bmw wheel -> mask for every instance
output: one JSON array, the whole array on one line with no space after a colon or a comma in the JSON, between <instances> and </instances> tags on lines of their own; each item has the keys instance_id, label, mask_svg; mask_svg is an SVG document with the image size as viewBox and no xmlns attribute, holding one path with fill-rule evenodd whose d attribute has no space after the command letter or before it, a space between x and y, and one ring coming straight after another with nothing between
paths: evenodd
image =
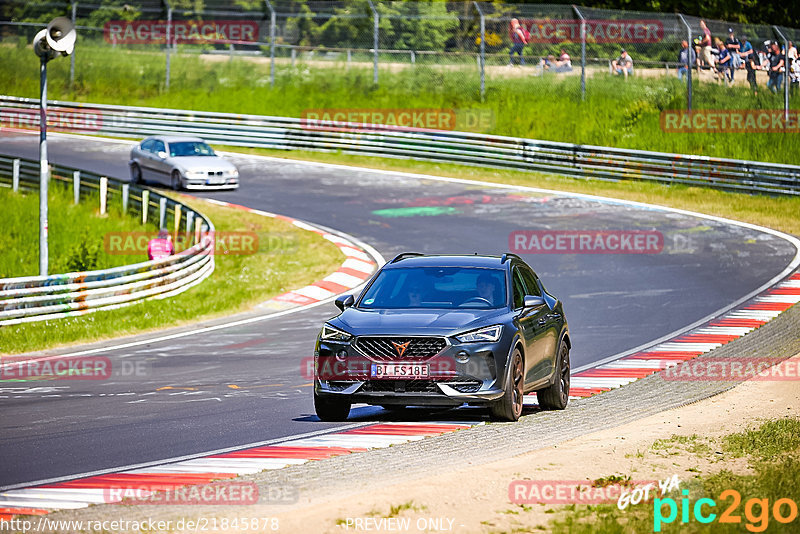
<instances>
[{"instance_id":1,"label":"bmw wheel","mask_svg":"<svg viewBox=\"0 0 800 534\"><path fill-rule=\"evenodd\" d=\"M131 183L134 185L138 185L142 183L142 174L141 169L137 163L132 164L130 169L131 173Z\"/></svg>"},{"instance_id":2,"label":"bmw wheel","mask_svg":"<svg viewBox=\"0 0 800 534\"><path fill-rule=\"evenodd\" d=\"M315 391L314 396L314 405L317 416L321 421L330 422L343 421L347 419L351 408L351 404L349 400L341 400L336 398L326 397L320 397Z\"/></svg>"},{"instance_id":3,"label":"bmw wheel","mask_svg":"<svg viewBox=\"0 0 800 534\"><path fill-rule=\"evenodd\" d=\"M182 189L182 184L180 171L174 170L171 176L171 185L172 189L177 191Z\"/></svg>"},{"instance_id":4,"label":"bmw wheel","mask_svg":"<svg viewBox=\"0 0 800 534\"><path fill-rule=\"evenodd\" d=\"M566 342L562 339L559 348L556 372L556 376L553 384L547 388L537 391L538 402L541 408L562 410L566 408L569 396L570 380L570 369L569 348Z\"/></svg>"},{"instance_id":5,"label":"bmw wheel","mask_svg":"<svg viewBox=\"0 0 800 534\"><path fill-rule=\"evenodd\" d=\"M493 419L503 421L517 421L521 415L523 407L523 397L524 367L522 357L518 348L515 348L509 363L505 384L503 397L493 402L490 406L491 415Z\"/></svg>"}]
</instances>

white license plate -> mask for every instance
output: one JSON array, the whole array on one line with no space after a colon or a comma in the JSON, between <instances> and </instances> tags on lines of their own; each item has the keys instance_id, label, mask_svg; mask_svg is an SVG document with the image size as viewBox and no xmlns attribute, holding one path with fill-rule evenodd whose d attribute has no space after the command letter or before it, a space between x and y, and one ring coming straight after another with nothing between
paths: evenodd
<instances>
[{"instance_id":1,"label":"white license plate","mask_svg":"<svg viewBox=\"0 0 800 534\"><path fill-rule=\"evenodd\" d=\"M420 379L429 377L429 365L416 363L398 362L400 363L383 364L371 363L371 378L397 378Z\"/></svg>"}]
</instances>

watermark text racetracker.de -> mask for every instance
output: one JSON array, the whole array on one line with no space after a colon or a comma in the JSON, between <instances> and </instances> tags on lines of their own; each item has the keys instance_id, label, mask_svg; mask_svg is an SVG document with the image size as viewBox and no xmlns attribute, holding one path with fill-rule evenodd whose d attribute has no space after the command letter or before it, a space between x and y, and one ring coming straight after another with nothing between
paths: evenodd
<instances>
[{"instance_id":1,"label":"watermark text racetracker.de","mask_svg":"<svg viewBox=\"0 0 800 534\"><path fill-rule=\"evenodd\" d=\"M31 359L26 357L18 357L11 356L0 358L0 380L107 380L112 378L133 377L147 377L152 375L152 365L148 361L141 359L136 360L127 358L112 363L111 358L100 356L81 356Z\"/></svg>"},{"instance_id":2,"label":"watermark text racetracker.de","mask_svg":"<svg viewBox=\"0 0 800 534\"><path fill-rule=\"evenodd\" d=\"M658 231L632 230L517 230L509 233L508 244L509 248L512 252L520 254L655 254L661 253L664 247L664 238L662 233Z\"/></svg>"},{"instance_id":3,"label":"watermark text racetracker.de","mask_svg":"<svg viewBox=\"0 0 800 534\"><path fill-rule=\"evenodd\" d=\"M35 518L0 518L0 531L4 532L8 531L25 533L36 532L88 532L92 533L125 532L141 533L142 532L256 532L279 531L280 525L278 518L269 516L207 517L182 518L175 520L156 519L150 517L132 520L125 519L79 520L53 519L46 516Z\"/></svg>"},{"instance_id":4,"label":"watermark text racetracker.de","mask_svg":"<svg viewBox=\"0 0 800 534\"><path fill-rule=\"evenodd\" d=\"M163 44L167 42L167 37L173 43L221 43L233 41L257 42L259 37L259 26L257 21L237 20L137 20L132 21L118 20L105 22L103 35L106 42L113 44Z\"/></svg>"},{"instance_id":5,"label":"watermark text racetracker.de","mask_svg":"<svg viewBox=\"0 0 800 534\"><path fill-rule=\"evenodd\" d=\"M203 234L213 241L212 254L217 255L250 255L258 253L266 253L287 252L296 248L297 244L294 238L290 235L262 233L250 231L214 231ZM119 232L109 232L104 235L103 242L105 252L111 255L147 255L148 243L158 237L158 232L135 232L121 231ZM193 233L174 233L170 235L176 254L191 248L195 242L195 237Z\"/></svg>"},{"instance_id":6,"label":"watermark text racetracker.de","mask_svg":"<svg viewBox=\"0 0 800 534\"><path fill-rule=\"evenodd\" d=\"M479 132L488 132L495 126L494 110L466 108L462 109L433 108L320 108L304 110L301 117L301 125L304 130L316 130L356 131L361 129L372 130L396 130L433 131L437 130Z\"/></svg>"},{"instance_id":7,"label":"watermark text racetracker.de","mask_svg":"<svg viewBox=\"0 0 800 534\"><path fill-rule=\"evenodd\" d=\"M800 380L800 366L796 360L790 359L779 361L773 358L761 357L744 357L734 358L704 357L691 360L666 368L661 374L663 379L671 381L739 381L747 380L770 381Z\"/></svg>"},{"instance_id":8,"label":"watermark text racetracker.de","mask_svg":"<svg viewBox=\"0 0 800 534\"><path fill-rule=\"evenodd\" d=\"M660 121L662 131L670 133L800 133L800 110L789 110L787 115L783 109L702 109L693 111L681 110L665 110L661 112Z\"/></svg>"}]
</instances>

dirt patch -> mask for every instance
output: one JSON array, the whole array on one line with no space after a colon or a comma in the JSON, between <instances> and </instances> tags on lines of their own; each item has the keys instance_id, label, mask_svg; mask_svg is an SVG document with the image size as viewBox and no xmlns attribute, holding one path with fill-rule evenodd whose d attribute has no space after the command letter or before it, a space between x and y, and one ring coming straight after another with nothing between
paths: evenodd
<instances>
[{"instance_id":1,"label":"dirt patch","mask_svg":"<svg viewBox=\"0 0 800 534\"><path fill-rule=\"evenodd\" d=\"M362 531L385 532L395 531L416 532L450 531L461 532L500 532L545 530L557 506L538 504L522 506L511 503L508 496L509 484L515 480L527 479L539 481L591 481L614 475L628 476L633 480L663 480L676 475L682 481L728 469L738 473L749 473L746 460L728 457L719 445L720 436L744 430L758 423L800 413L800 388L796 381L749 381L715 397L614 428L594 433L548 448L501 461L470 467L466 461L464 469L405 482L337 501L317 502L311 496L303 507L278 515L281 532L335 532ZM800 353L791 360L800 365Z\"/></svg>"}]
</instances>

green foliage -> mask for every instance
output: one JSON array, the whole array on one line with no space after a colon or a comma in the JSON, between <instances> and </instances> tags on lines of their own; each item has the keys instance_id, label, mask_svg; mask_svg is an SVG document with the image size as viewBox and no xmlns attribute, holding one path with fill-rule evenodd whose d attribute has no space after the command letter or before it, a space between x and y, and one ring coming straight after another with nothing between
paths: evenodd
<instances>
[{"instance_id":1,"label":"green foliage","mask_svg":"<svg viewBox=\"0 0 800 534\"><path fill-rule=\"evenodd\" d=\"M99 261L102 239L97 240L96 236L90 235L89 231L85 230L82 234L77 244L74 245L66 260L66 270L69 272L79 272L99 269Z\"/></svg>"}]
</instances>

